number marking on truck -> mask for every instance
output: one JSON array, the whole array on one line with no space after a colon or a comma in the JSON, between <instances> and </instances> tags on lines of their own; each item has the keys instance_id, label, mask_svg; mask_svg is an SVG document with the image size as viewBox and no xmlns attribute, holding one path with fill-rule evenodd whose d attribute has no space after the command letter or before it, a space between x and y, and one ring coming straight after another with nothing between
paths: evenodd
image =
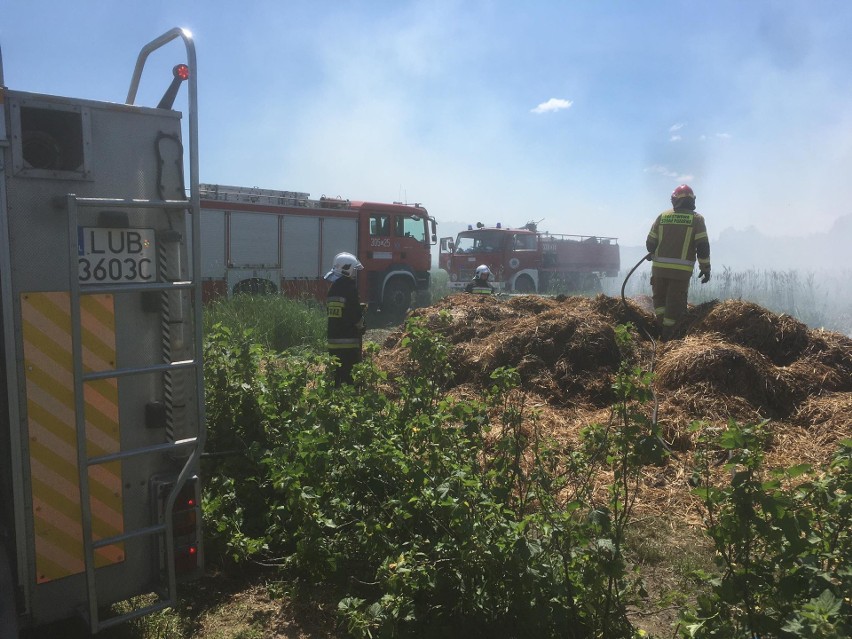
<instances>
[{"instance_id":1,"label":"number marking on truck","mask_svg":"<svg viewBox=\"0 0 852 639\"><path fill-rule=\"evenodd\" d=\"M78 275L80 283L91 284L112 284L156 281L156 262L155 233L154 229L78 227Z\"/></svg>"}]
</instances>

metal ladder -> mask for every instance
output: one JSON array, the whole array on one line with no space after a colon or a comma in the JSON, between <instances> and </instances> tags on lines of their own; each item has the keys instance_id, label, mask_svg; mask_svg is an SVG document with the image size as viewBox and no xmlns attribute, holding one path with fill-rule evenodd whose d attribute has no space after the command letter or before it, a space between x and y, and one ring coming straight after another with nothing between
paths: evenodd
<instances>
[{"instance_id":1,"label":"metal ladder","mask_svg":"<svg viewBox=\"0 0 852 639\"><path fill-rule=\"evenodd\" d=\"M81 285L77 280L77 208L82 207L121 207L171 209L189 209L189 201L107 199L103 198L80 198L70 194L67 199L70 245L70 289L72 352L74 372L75 416L84 555L88 600L87 618L92 632L172 606L176 600L176 576L173 558L174 549L172 511L177 495L191 474L196 471L205 439L203 415L203 373L201 355L200 287L193 281L108 285ZM80 296L90 294L122 294L145 291L175 291L188 290L198 294L194 313L195 357L189 360L167 362L140 367L118 368L106 371L85 372L83 368L81 314ZM87 454L84 384L91 381L152 373L166 373L190 368L195 372L196 396L198 400L198 436L112 453L89 458ZM179 473L165 503L164 522L95 541L92 537L92 520L89 483L89 467L142 455L181 453L187 449L191 451ZM94 553L96 549L147 535L164 535L167 594L154 604L103 621L99 620ZM198 251L198 242L193 242L193 253Z\"/></svg>"},{"instance_id":2,"label":"metal ladder","mask_svg":"<svg viewBox=\"0 0 852 639\"><path fill-rule=\"evenodd\" d=\"M190 195L188 200L151 200L77 197L74 193L67 195L64 203L68 213L69 274L77 449L88 609L81 612L87 620L92 633L173 606L176 602L176 572L173 559L174 549L172 508L181 489L198 466L206 438L202 353L200 226L200 205L198 171L196 55L190 32L175 28L146 45L139 54L126 103L133 105L145 62L150 53L178 37L184 39L190 71L189 86ZM78 278L78 246L77 242L78 210L82 207L178 210L188 211L191 216L191 280L111 285L81 285ZM183 290L190 291L193 310L193 359L167 362L140 367L117 368L108 371L88 372L83 371L80 296L91 294L124 294L143 291L167 292ZM84 384L91 381L154 373L167 373L189 369L194 372L196 397L197 433L195 437L132 449L89 458L87 452L84 392ZM92 539L92 518L89 481L89 467L144 455L183 453L190 451L166 499L163 522L97 540ZM160 592L158 602L121 614L100 620L94 554L96 549L139 537L164 535L165 592Z\"/></svg>"}]
</instances>

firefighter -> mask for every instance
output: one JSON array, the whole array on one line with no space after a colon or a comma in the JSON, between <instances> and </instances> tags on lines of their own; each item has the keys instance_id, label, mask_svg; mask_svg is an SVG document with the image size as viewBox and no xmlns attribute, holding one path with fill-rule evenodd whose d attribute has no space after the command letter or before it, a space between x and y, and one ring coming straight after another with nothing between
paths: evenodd
<instances>
[{"instance_id":1,"label":"firefighter","mask_svg":"<svg viewBox=\"0 0 852 639\"><path fill-rule=\"evenodd\" d=\"M356 273L364 267L352 253L343 252L336 255L331 270L323 277L332 283L327 294L327 338L329 354L339 360L339 365L335 372L335 386L339 387L343 383L352 384L352 367L361 360L362 337L365 331L364 309L360 303L356 282Z\"/></svg>"},{"instance_id":2,"label":"firefighter","mask_svg":"<svg viewBox=\"0 0 852 639\"><path fill-rule=\"evenodd\" d=\"M688 185L682 184L675 189L671 196L672 209L661 213L654 222L646 239L646 247L649 253L647 259L653 261L651 280L654 310L656 317L662 328L661 338L665 341L672 336L673 328L686 311L688 290L696 259L699 266L699 277L702 284L709 282L711 270L709 241L703 216L695 211L695 194Z\"/></svg>"},{"instance_id":3,"label":"firefighter","mask_svg":"<svg viewBox=\"0 0 852 639\"><path fill-rule=\"evenodd\" d=\"M465 286L465 291L469 293L478 294L489 295L495 292L494 286L488 281L492 273L488 267L489 266L483 264L476 268L474 278Z\"/></svg>"}]
</instances>

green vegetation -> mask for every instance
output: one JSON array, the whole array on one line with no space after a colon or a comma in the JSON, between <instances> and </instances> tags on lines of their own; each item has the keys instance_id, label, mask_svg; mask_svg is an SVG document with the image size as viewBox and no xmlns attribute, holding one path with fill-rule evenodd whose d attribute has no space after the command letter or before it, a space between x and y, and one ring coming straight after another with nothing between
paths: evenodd
<instances>
[{"instance_id":1,"label":"green vegetation","mask_svg":"<svg viewBox=\"0 0 852 639\"><path fill-rule=\"evenodd\" d=\"M706 532L714 544L718 574L699 574L711 584L713 591L699 597L697 610L686 613L680 630L683 637L746 639L754 637L797 637L839 639L852 634L852 603L848 594L852 591L852 440L842 441L829 467L816 472L806 464L769 471L763 465L763 452L770 437L765 422L751 427L730 423L726 431L717 433L703 429L698 450L694 492L701 497L705 510ZM729 459L723 468L730 473L730 480L721 486L712 480L713 456L721 447Z\"/></svg>"},{"instance_id":2,"label":"green vegetation","mask_svg":"<svg viewBox=\"0 0 852 639\"><path fill-rule=\"evenodd\" d=\"M406 345L418 367L401 381L398 396L390 397L382 390L386 377L368 361L356 370L357 388L332 389L327 375L317 374L326 363L324 356L289 356L286 362L218 325L207 338L210 451L239 451L203 471L208 480L205 505L209 552L234 568L253 560L277 563L293 577L335 584L340 592L339 615L351 636L434 636L451 632L486 637L629 637L633 635L625 607L636 595L636 583L628 578L624 541L641 466L661 460L662 450L652 428L630 408L648 394L646 374L625 368L619 375L620 402L610 424L589 426L580 451L569 450L521 426L529 422L513 370L498 369L479 401L455 402L443 397L448 345L414 318L407 325ZM594 499L597 477L606 470L616 477L604 502Z\"/></svg>"},{"instance_id":3,"label":"green vegetation","mask_svg":"<svg viewBox=\"0 0 852 639\"><path fill-rule=\"evenodd\" d=\"M210 335L218 324L234 335L257 344L268 350L282 352L289 349L316 351L325 348L326 330L325 310L321 304L311 299L295 300L279 295L239 295L232 298L223 298L209 304L204 310L204 329L206 335Z\"/></svg>"}]
</instances>

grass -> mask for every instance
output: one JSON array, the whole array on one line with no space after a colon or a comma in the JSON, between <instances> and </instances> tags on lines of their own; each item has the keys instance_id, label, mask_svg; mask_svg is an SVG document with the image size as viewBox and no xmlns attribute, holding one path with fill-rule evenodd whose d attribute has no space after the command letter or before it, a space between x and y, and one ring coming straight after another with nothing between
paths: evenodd
<instances>
[{"instance_id":1,"label":"grass","mask_svg":"<svg viewBox=\"0 0 852 639\"><path fill-rule=\"evenodd\" d=\"M242 329L250 329L256 342L272 350L281 352L289 350L320 350L325 348L326 332L326 319L324 307L321 303L311 299L295 300L278 295L241 295L231 298L217 300L204 308L204 329L206 334L214 324L220 323L229 328L236 334L242 334Z\"/></svg>"}]
</instances>

